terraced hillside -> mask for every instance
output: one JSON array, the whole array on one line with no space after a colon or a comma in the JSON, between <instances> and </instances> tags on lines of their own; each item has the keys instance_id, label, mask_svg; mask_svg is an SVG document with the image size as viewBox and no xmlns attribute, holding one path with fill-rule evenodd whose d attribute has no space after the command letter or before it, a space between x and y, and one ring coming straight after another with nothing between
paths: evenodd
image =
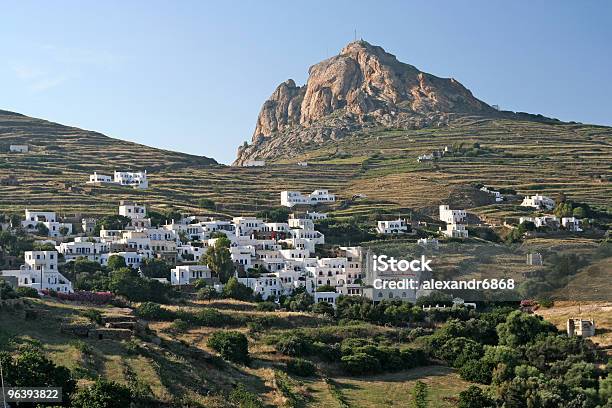
<instances>
[{"instance_id":1,"label":"terraced hillside","mask_svg":"<svg viewBox=\"0 0 612 408\"><path fill-rule=\"evenodd\" d=\"M375 208L394 210L431 208L463 193L470 184L481 183L499 188L512 188L521 194L540 192L552 195L563 192L570 198L603 208L609 206L612 195L612 129L598 126L467 117L454 121L447 127L407 130L377 129L325 144L290 162L281 160L259 168L231 167L216 164L212 159L161 150L109 138L103 135L10 113L1 113L0 118L0 140L1 144L28 143L32 150L26 154L0 152L0 179L15 175L18 185L1 185L0 212L21 212L23 208L40 209L46 208L66 213L80 212L86 214L111 213L120 199L133 199L158 207L171 206L189 211L218 213L232 215L253 213L265 207L277 206L281 189L308 191L317 188L328 188L345 200L356 194L365 194L368 199L338 208L338 216L370 213ZM85 184L92 171L111 173L114 169L147 169L150 181L149 190L138 190L117 186L92 187ZM499 205L467 200L463 205L486 217L497 218L520 214L514 205ZM446 147L462 148L462 154L450 154L435 162L417 163L416 156ZM202 209L202 199L214 200L214 209ZM308 161L309 167L296 166L298 160Z\"/></svg>"}]
</instances>

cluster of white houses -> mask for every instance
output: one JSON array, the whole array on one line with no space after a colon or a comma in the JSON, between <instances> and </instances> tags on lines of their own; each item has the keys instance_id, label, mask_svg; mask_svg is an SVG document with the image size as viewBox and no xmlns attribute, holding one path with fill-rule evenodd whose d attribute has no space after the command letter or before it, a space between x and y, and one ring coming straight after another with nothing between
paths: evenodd
<instances>
[{"instance_id":1,"label":"cluster of white houses","mask_svg":"<svg viewBox=\"0 0 612 408\"><path fill-rule=\"evenodd\" d=\"M148 189L147 171L145 170L136 172L126 171L115 171L113 176L101 174L94 172L89 178L88 184L100 185L105 184L115 184L127 186L140 189Z\"/></svg>"},{"instance_id":2,"label":"cluster of white houses","mask_svg":"<svg viewBox=\"0 0 612 408\"><path fill-rule=\"evenodd\" d=\"M169 285L190 285L197 279L203 279L214 285L218 283L208 267L200 262L208 250L222 235L230 240L230 253L238 280L266 299L290 293L296 288L303 287L318 301L327 301L334 304L339 295L365 295L376 301L392 298L415 301L416 291L388 289L377 290L364 285L367 266L366 257L361 247L339 247L333 257L315 257L316 246L326 243L324 235L315 229L315 220L327 217L325 213L309 212L302 214L291 214L287 222L268 222L255 217L236 217L229 221L197 216L188 216L159 227L152 227L145 206L133 202L121 201L118 213L129 218L129 225L120 230L101 229L98 234L74 236L72 240L61 239L55 247L56 251L31 251L25 253L25 265L15 270L2 271L2 275L17 277L19 285L65 292L72 292L72 284L58 272L58 258L60 253L67 262L83 257L106 266L111 255L121 255L129 267L138 269L146 259L161 258L173 265ZM40 221L55 231L61 226L53 212L35 212L27 210L22 226L31 229ZM389 223L389 228L400 231L407 226L404 220L399 224ZM91 219L84 218L83 231L93 231ZM317 291L321 286L332 287L336 290Z\"/></svg>"},{"instance_id":3,"label":"cluster of white houses","mask_svg":"<svg viewBox=\"0 0 612 408\"><path fill-rule=\"evenodd\" d=\"M562 217L560 218L554 215L542 215L544 216L532 217L521 217L518 223L533 222L536 228L548 228L554 230L558 229L561 227L568 231L575 232L583 232L581 220L575 217ZM521 206L534 208L537 210L546 211L552 210L555 206L555 201L548 197L538 194L528 197L524 197Z\"/></svg>"}]
</instances>

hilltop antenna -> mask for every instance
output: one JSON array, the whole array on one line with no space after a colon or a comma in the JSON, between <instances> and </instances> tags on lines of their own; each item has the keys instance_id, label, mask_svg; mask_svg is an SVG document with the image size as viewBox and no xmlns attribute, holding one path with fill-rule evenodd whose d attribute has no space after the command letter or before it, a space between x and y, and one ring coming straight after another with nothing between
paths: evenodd
<instances>
[{"instance_id":1,"label":"hilltop antenna","mask_svg":"<svg viewBox=\"0 0 612 408\"><path fill-rule=\"evenodd\" d=\"M358 30L354 29L354 40L356 43L357 39L357 31Z\"/></svg>"}]
</instances>

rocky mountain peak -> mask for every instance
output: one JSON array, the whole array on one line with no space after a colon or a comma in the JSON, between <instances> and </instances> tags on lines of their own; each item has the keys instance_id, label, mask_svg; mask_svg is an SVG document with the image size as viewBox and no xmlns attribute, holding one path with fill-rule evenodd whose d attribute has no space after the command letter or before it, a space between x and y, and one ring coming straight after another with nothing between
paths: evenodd
<instances>
[{"instance_id":1,"label":"rocky mountain peak","mask_svg":"<svg viewBox=\"0 0 612 408\"><path fill-rule=\"evenodd\" d=\"M326 140L341 137L365 127L382 126L408 128L446 124L453 114L494 114L495 110L485 103L475 98L470 91L454 79L441 78L419 71L416 67L401 62L381 47L360 40L347 44L339 54L311 66L307 83L299 87L290 79L280 84L262 107L256 123L251 145L240 147L235 164L240 164L246 160L258 158L270 158L294 154L304 142L322 143Z\"/></svg>"}]
</instances>

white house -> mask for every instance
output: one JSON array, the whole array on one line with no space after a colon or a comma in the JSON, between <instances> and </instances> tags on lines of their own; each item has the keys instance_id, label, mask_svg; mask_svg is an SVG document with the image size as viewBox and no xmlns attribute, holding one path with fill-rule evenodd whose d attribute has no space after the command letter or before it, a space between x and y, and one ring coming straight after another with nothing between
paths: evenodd
<instances>
[{"instance_id":1,"label":"white house","mask_svg":"<svg viewBox=\"0 0 612 408\"><path fill-rule=\"evenodd\" d=\"M137 172L121 171L114 171L114 182L122 185L131 186L135 188L144 189L148 189L148 183L147 174L146 170Z\"/></svg>"},{"instance_id":2,"label":"white house","mask_svg":"<svg viewBox=\"0 0 612 408\"><path fill-rule=\"evenodd\" d=\"M417 244L425 248L434 249L438 250L439 246L439 242L437 238L421 238L417 240Z\"/></svg>"},{"instance_id":3,"label":"white house","mask_svg":"<svg viewBox=\"0 0 612 408\"><path fill-rule=\"evenodd\" d=\"M329 218L327 213L315 212L307 212L305 216L305 217L313 220L313 221L325 219Z\"/></svg>"},{"instance_id":4,"label":"white house","mask_svg":"<svg viewBox=\"0 0 612 408\"><path fill-rule=\"evenodd\" d=\"M244 162L242 166L245 167L262 167L266 165L266 162L263 160L248 160Z\"/></svg>"},{"instance_id":5,"label":"white house","mask_svg":"<svg viewBox=\"0 0 612 408\"><path fill-rule=\"evenodd\" d=\"M548 197L538 194L528 197L524 197L523 202L522 200L521 206L531 207L535 208L539 210L550 210L554 208L555 204L554 200Z\"/></svg>"},{"instance_id":6,"label":"white house","mask_svg":"<svg viewBox=\"0 0 612 408\"><path fill-rule=\"evenodd\" d=\"M119 208L119 215L125 216L133 219L146 218L146 207L143 205L128 201L121 201Z\"/></svg>"},{"instance_id":7,"label":"white house","mask_svg":"<svg viewBox=\"0 0 612 408\"><path fill-rule=\"evenodd\" d=\"M84 257L91 261L95 261L100 262L102 254L110 252L110 245L105 242L94 242L86 240L75 239L75 242L64 242L57 246L56 245L56 250L60 253L64 255L66 262L80 257Z\"/></svg>"},{"instance_id":8,"label":"white house","mask_svg":"<svg viewBox=\"0 0 612 408\"><path fill-rule=\"evenodd\" d=\"M333 292L315 292L314 295L314 303L317 304L317 303L326 302L330 304L335 308L338 297L342 295L341 293Z\"/></svg>"},{"instance_id":9,"label":"white house","mask_svg":"<svg viewBox=\"0 0 612 408\"><path fill-rule=\"evenodd\" d=\"M466 218L466 210L451 210L448 205L439 205L439 216L440 220L448 224L461 224L465 222Z\"/></svg>"},{"instance_id":10,"label":"white house","mask_svg":"<svg viewBox=\"0 0 612 408\"><path fill-rule=\"evenodd\" d=\"M466 225L460 224L458 224L450 223L446 225L446 229L442 231L444 235L450 238L468 238L468 231L465 226Z\"/></svg>"},{"instance_id":11,"label":"white house","mask_svg":"<svg viewBox=\"0 0 612 408\"><path fill-rule=\"evenodd\" d=\"M281 206L291 207L290 208L296 205L315 205L321 203L328 203L335 202L335 195L329 193L328 189L318 189L313 191L313 192L306 196L299 192L295 191L281 191Z\"/></svg>"},{"instance_id":12,"label":"white house","mask_svg":"<svg viewBox=\"0 0 612 408\"><path fill-rule=\"evenodd\" d=\"M398 220L386 221L377 221L377 232L380 234L401 234L410 232L410 229L405 219L396 219Z\"/></svg>"},{"instance_id":13,"label":"white house","mask_svg":"<svg viewBox=\"0 0 612 408\"><path fill-rule=\"evenodd\" d=\"M533 222L536 228L548 227L554 229L559 228L560 224L559 219L555 216L544 216L540 217L519 217L519 224L526 222Z\"/></svg>"},{"instance_id":14,"label":"white house","mask_svg":"<svg viewBox=\"0 0 612 408\"><path fill-rule=\"evenodd\" d=\"M41 223L48 229L48 236L55 237L63 236L72 234L72 223L63 223L58 221L55 212L49 211L32 211L25 209L25 219L21 223L23 228L30 232L35 231L38 224Z\"/></svg>"},{"instance_id":15,"label":"white house","mask_svg":"<svg viewBox=\"0 0 612 408\"><path fill-rule=\"evenodd\" d=\"M488 193L494 196L496 202L501 202L503 201L503 197L501 193L499 191L495 191L486 187L486 185L479 189L484 192Z\"/></svg>"},{"instance_id":16,"label":"white house","mask_svg":"<svg viewBox=\"0 0 612 408\"><path fill-rule=\"evenodd\" d=\"M27 145L18 145L14 144L16 145L11 145L9 146L9 150L10 152L19 153L27 153L29 150L29 146Z\"/></svg>"},{"instance_id":17,"label":"white house","mask_svg":"<svg viewBox=\"0 0 612 408\"><path fill-rule=\"evenodd\" d=\"M576 232L582 232L583 230L581 227L581 220L574 217L563 217L561 220L561 224L566 230Z\"/></svg>"},{"instance_id":18,"label":"white house","mask_svg":"<svg viewBox=\"0 0 612 408\"><path fill-rule=\"evenodd\" d=\"M30 287L40 291L45 289L60 292L68 293L73 291L71 282L62 275L58 269L58 253L55 251L26 251L24 255L25 265L22 265L19 270L2 271L2 276L13 276L18 277L18 286Z\"/></svg>"},{"instance_id":19,"label":"white house","mask_svg":"<svg viewBox=\"0 0 612 408\"><path fill-rule=\"evenodd\" d=\"M299 192L295 191L281 191L281 206L292 207L296 205L301 205L310 204L310 200Z\"/></svg>"},{"instance_id":20,"label":"white house","mask_svg":"<svg viewBox=\"0 0 612 408\"><path fill-rule=\"evenodd\" d=\"M308 163L306 162L298 162L297 165L303 167L307 167L308 165Z\"/></svg>"},{"instance_id":21,"label":"white house","mask_svg":"<svg viewBox=\"0 0 612 408\"><path fill-rule=\"evenodd\" d=\"M212 275L210 270L208 266L202 265L179 265L172 269L171 270L171 285L187 285L192 283L198 279L212 279Z\"/></svg>"},{"instance_id":22,"label":"white house","mask_svg":"<svg viewBox=\"0 0 612 408\"><path fill-rule=\"evenodd\" d=\"M111 183L113 183L113 177L109 175L97 174L99 173L95 172L93 174L89 176L89 182L88 180L87 184Z\"/></svg>"},{"instance_id":23,"label":"white house","mask_svg":"<svg viewBox=\"0 0 612 408\"><path fill-rule=\"evenodd\" d=\"M144 259L151 258L147 254L143 254L136 252L115 252L111 253L106 253L101 255L100 260L101 265L106 266L108 265L108 260L111 256L116 255L123 257L127 266L131 268L136 269L140 267Z\"/></svg>"},{"instance_id":24,"label":"white house","mask_svg":"<svg viewBox=\"0 0 612 408\"><path fill-rule=\"evenodd\" d=\"M238 278L239 282L252 289L254 295L261 295L262 299L275 298L283 294L284 290L280 280L275 274L266 274L258 277L252 277Z\"/></svg>"}]
</instances>

